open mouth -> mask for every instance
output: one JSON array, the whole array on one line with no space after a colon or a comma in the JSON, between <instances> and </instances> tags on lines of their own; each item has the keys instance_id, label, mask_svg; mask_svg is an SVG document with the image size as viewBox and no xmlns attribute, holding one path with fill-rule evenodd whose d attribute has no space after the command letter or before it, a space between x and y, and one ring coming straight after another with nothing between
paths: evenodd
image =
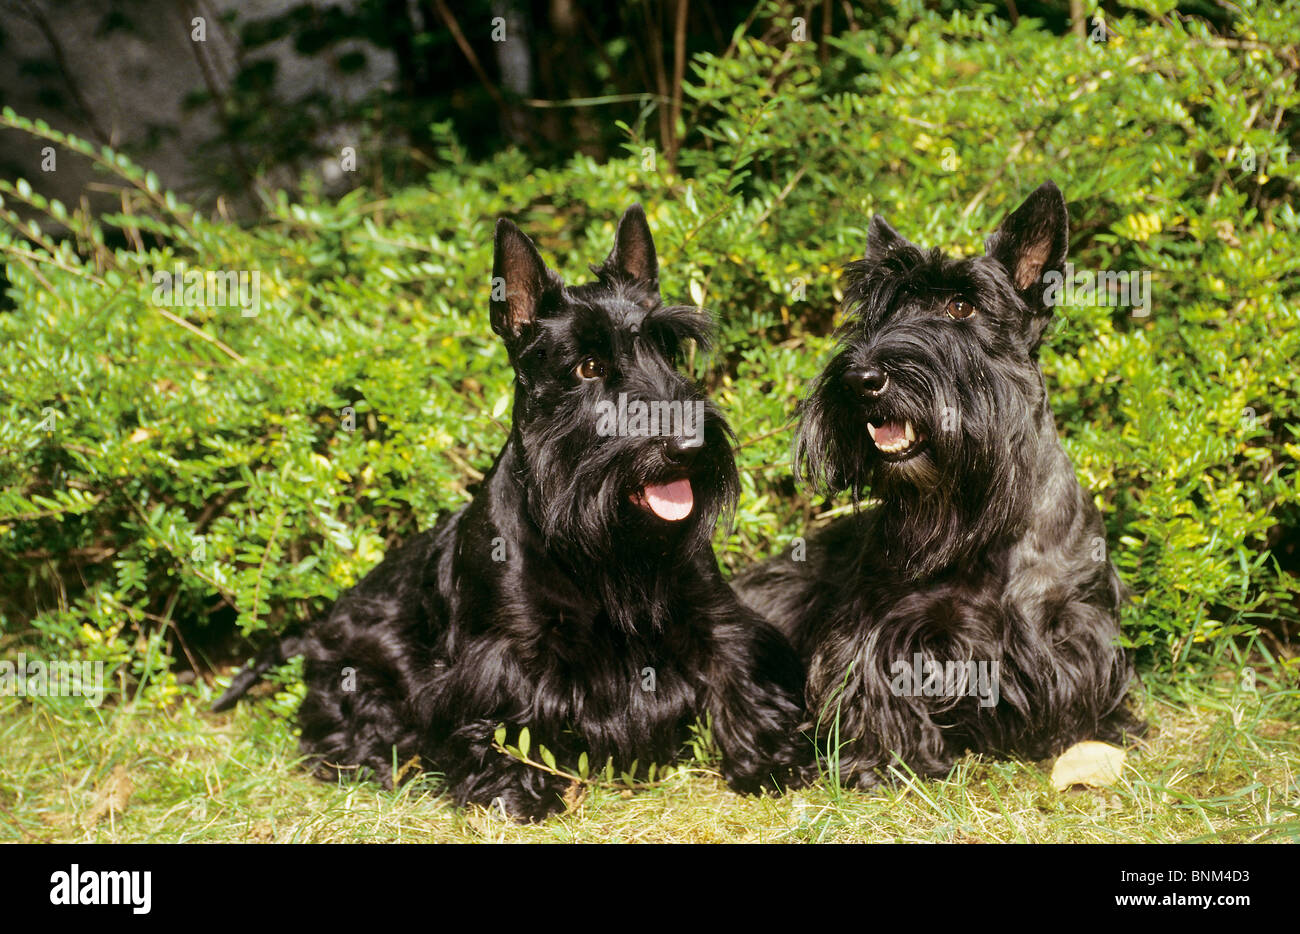
<instances>
[{"instance_id":1,"label":"open mouth","mask_svg":"<svg viewBox=\"0 0 1300 934\"><path fill-rule=\"evenodd\" d=\"M909 419L902 422L885 421L878 425L869 422L867 427L872 440L879 452L889 460L901 460L912 456L919 452L925 441L925 436L916 430Z\"/></svg>"},{"instance_id":2,"label":"open mouth","mask_svg":"<svg viewBox=\"0 0 1300 934\"><path fill-rule=\"evenodd\" d=\"M687 518L693 509L694 501L692 487L689 478L680 478L666 483L648 484L630 497L635 504L665 521L676 522Z\"/></svg>"}]
</instances>

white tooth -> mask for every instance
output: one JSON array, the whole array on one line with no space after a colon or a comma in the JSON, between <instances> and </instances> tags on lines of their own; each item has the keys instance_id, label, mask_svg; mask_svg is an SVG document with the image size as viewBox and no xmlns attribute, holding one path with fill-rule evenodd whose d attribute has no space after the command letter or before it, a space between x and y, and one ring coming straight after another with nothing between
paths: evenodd
<instances>
[{"instance_id":1,"label":"white tooth","mask_svg":"<svg viewBox=\"0 0 1300 934\"><path fill-rule=\"evenodd\" d=\"M868 423L868 430L869 434L873 441L875 440L877 428L870 423Z\"/></svg>"},{"instance_id":2,"label":"white tooth","mask_svg":"<svg viewBox=\"0 0 1300 934\"><path fill-rule=\"evenodd\" d=\"M912 424L909 420L905 422L905 433L906 439L909 444L916 439Z\"/></svg>"}]
</instances>

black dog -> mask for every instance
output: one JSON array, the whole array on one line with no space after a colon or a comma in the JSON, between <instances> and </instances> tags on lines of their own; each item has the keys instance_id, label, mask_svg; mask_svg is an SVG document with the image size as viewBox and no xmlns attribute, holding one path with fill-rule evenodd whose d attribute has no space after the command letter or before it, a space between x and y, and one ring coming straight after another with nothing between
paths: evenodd
<instances>
[{"instance_id":1,"label":"black dog","mask_svg":"<svg viewBox=\"0 0 1300 934\"><path fill-rule=\"evenodd\" d=\"M846 299L854 311L841 330L838 351L801 406L795 471L828 491L849 490L858 504L868 489L878 505L835 521L821 534L745 574L736 584L740 597L783 628L808 660L808 705L846 783L870 788L896 758L920 775L944 775L963 751L1044 759L1083 739L1121 740L1142 727L1124 708L1132 667L1117 641L1123 588L1107 556L1101 515L1079 484L1058 438L1036 353L1053 312L1045 300L1046 274L1063 270L1069 221L1062 193L1049 181L1033 193L987 241L987 255L957 260L907 242L878 215L871 221L866 258L848 266Z\"/></svg>"},{"instance_id":2,"label":"black dog","mask_svg":"<svg viewBox=\"0 0 1300 934\"><path fill-rule=\"evenodd\" d=\"M216 707L228 707L265 669L292 652L303 651L308 693L299 713L303 748L323 778L355 766L387 784L410 756L442 774L457 803L498 804L517 819L538 819L562 809L567 780L502 754L492 746L499 723L512 740L526 726L534 746L543 745L571 767L585 751L594 766L668 763L678 756L695 720L709 716L727 782L737 791L754 792L799 780L813 747L796 732L802 719L803 673L795 652L777 630L742 606L720 576L710 541L718 517L733 508L738 486L729 428L677 368L688 340L707 347L712 322L700 311L660 303L656 252L644 213L636 204L620 220L615 246L592 283L569 289L546 267L531 240L504 218L496 226L491 324L506 346L516 377L513 423L508 440L471 504L393 552L301 639L274 646L236 680Z\"/></svg>"}]
</instances>

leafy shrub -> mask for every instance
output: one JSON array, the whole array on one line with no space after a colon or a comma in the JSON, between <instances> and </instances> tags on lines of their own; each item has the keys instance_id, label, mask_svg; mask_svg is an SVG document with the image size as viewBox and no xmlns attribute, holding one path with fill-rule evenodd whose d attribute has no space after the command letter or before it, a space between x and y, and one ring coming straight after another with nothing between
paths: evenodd
<instances>
[{"instance_id":1,"label":"leafy shrub","mask_svg":"<svg viewBox=\"0 0 1300 934\"><path fill-rule=\"evenodd\" d=\"M728 567L770 553L844 503L813 502L789 480L789 421L805 386L829 356L842 264L860 254L873 210L918 242L973 252L1003 214L1046 177L1058 181L1071 203L1073 261L1079 269L1150 271L1154 298L1147 318L1112 307L1063 307L1042 358L1066 447L1107 518L1114 557L1135 594L1125 625L1148 670L1216 662L1234 641L1278 655L1297 617L1297 516L1300 510L1296 217L1296 67L1289 46L1300 12L1278 8L1240 19L1228 37L1151 7L1112 23L1104 44L1053 35L1027 19L1014 28L976 14L943 17L914 6L836 39L824 66L813 43L767 44L739 32L728 54L694 59L684 148L671 172L642 127L626 127L628 158L599 163L579 155L558 169L536 168L514 150L472 162L445 128L434 128L440 161L425 185L372 204L361 189L337 201L276 199L250 228L202 215L160 189L154 177L125 160L5 111L0 122L96 161L127 183L121 213L95 218L46 200L25 183L0 182L0 246L9 287L0 320L0 618L7 646L41 640L65 653L119 662L122 675L161 702L177 690L173 660L201 667L235 626L244 636L312 617L377 561L387 546L464 503L506 435L509 365L486 324L493 220L511 214L561 270L576 278L610 246L616 216L633 199L646 203L659 247L665 295L709 306L723 323L719 354L695 365L741 438L742 500L735 529L718 537ZM156 273L179 269L260 272L260 307L248 317L235 305L174 307L156 302ZM67 234L49 235L31 215L66 226Z\"/></svg>"}]
</instances>

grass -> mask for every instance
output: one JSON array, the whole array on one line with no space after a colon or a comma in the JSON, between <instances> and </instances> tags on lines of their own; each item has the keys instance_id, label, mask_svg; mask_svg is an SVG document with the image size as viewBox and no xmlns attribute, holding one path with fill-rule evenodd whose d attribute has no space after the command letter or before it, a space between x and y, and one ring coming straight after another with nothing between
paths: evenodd
<instances>
[{"instance_id":1,"label":"grass","mask_svg":"<svg viewBox=\"0 0 1300 934\"><path fill-rule=\"evenodd\" d=\"M212 696L205 686L182 688L165 709L140 701L92 710L77 698L0 698L0 841L99 842L951 842L1081 843L1138 842L1300 842L1300 734L1295 727L1298 691L1272 682L1248 683L1226 670L1200 685L1157 685L1142 701L1155 729L1143 751L1132 755L1119 782L1108 789L1053 790L1049 763L963 759L945 780L907 780L888 792L869 794L832 789L826 781L782 797L747 798L730 793L708 761L692 762L651 788L636 791L595 784L571 810L540 825L517 826L480 809L458 810L437 794L437 776L423 775L392 793L370 784L319 783L296 767L296 745L289 714L297 700L291 689L217 716L205 711Z\"/></svg>"}]
</instances>

